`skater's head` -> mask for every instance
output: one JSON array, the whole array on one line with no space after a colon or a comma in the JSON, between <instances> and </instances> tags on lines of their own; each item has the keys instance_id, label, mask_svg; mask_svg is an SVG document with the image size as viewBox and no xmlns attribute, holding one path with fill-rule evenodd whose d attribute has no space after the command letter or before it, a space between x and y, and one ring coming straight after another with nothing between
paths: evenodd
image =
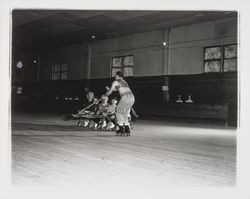
<instances>
[{"instance_id":1,"label":"skater's head","mask_svg":"<svg viewBox=\"0 0 250 199\"><path fill-rule=\"evenodd\" d=\"M108 101L108 96L107 95L103 95L101 96L102 102L107 103Z\"/></svg>"},{"instance_id":2,"label":"skater's head","mask_svg":"<svg viewBox=\"0 0 250 199\"><path fill-rule=\"evenodd\" d=\"M87 96L87 99L90 103L94 98L94 93L92 92L88 92L86 98Z\"/></svg>"},{"instance_id":3,"label":"skater's head","mask_svg":"<svg viewBox=\"0 0 250 199\"><path fill-rule=\"evenodd\" d=\"M122 79L123 77L123 73L121 71L117 71L115 77L116 80Z\"/></svg>"},{"instance_id":4,"label":"skater's head","mask_svg":"<svg viewBox=\"0 0 250 199\"><path fill-rule=\"evenodd\" d=\"M116 105L117 103L117 101L114 97L111 101L112 106L113 105Z\"/></svg>"}]
</instances>

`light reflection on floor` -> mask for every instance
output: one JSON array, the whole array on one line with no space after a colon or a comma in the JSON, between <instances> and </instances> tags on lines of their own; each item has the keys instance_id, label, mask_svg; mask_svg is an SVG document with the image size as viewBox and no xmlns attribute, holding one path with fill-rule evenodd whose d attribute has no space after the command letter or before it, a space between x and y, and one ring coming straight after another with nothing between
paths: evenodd
<instances>
[{"instance_id":1,"label":"light reflection on floor","mask_svg":"<svg viewBox=\"0 0 250 199\"><path fill-rule=\"evenodd\" d=\"M190 186L208 187L234 186L236 182L236 131L232 129L217 128L193 127L177 123L175 124L162 121L152 121L140 120L135 124L131 137L117 137L114 132L102 131L92 131L76 126L76 121L63 121L61 117L55 116L45 116L15 115L12 121L12 183L18 185L70 185L117 186L124 185L137 186L141 185L158 186L158 185L183 187Z\"/></svg>"}]
</instances>

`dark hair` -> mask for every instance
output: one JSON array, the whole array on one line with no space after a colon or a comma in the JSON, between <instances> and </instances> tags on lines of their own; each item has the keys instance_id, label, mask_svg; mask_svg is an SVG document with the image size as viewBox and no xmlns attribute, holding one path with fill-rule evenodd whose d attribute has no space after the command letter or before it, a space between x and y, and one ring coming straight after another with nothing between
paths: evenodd
<instances>
[{"instance_id":1,"label":"dark hair","mask_svg":"<svg viewBox=\"0 0 250 199\"><path fill-rule=\"evenodd\" d=\"M123 73L121 71L117 71L116 74L117 75L120 77L123 77Z\"/></svg>"}]
</instances>

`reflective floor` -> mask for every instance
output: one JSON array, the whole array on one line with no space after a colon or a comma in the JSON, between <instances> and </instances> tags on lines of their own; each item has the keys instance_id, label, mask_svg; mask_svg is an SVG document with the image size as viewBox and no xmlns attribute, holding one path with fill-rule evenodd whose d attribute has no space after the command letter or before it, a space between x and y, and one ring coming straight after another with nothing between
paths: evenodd
<instances>
[{"instance_id":1,"label":"reflective floor","mask_svg":"<svg viewBox=\"0 0 250 199\"><path fill-rule=\"evenodd\" d=\"M208 128L204 125L194 127L183 124L163 121L139 120L135 123L130 137L116 137L115 132L105 131L95 131L76 126L77 121L63 121L61 116L19 114L12 115L12 183L16 185L86 185L90 186L103 185L119 186L124 184L135 186L143 185L156 186L160 185L166 186L191 187L211 187L234 186L236 183L236 132L234 129L218 128Z\"/></svg>"}]
</instances>

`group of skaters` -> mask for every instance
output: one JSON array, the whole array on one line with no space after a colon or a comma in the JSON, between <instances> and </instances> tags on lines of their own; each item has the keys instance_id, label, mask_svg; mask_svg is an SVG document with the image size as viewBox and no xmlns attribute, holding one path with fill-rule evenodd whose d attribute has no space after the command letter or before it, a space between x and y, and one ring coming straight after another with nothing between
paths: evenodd
<instances>
[{"instance_id":1,"label":"group of skaters","mask_svg":"<svg viewBox=\"0 0 250 199\"><path fill-rule=\"evenodd\" d=\"M77 114L72 114L72 116L79 119L78 126L82 126L87 128L107 130L115 130L117 135L126 136L130 136L131 128L131 124L133 119L138 117L138 116L132 107L135 101L135 98L127 82L124 80L122 72L118 71L115 76L115 79L110 87L106 87L107 92L102 95L100 99L96 99L93 92L88 92L86 98L87 96L87 103L84 109L80 110ZM120 99L112 98L109 99L109 96L115 91L119 91Z\"/></svg>"}]
</instances>

